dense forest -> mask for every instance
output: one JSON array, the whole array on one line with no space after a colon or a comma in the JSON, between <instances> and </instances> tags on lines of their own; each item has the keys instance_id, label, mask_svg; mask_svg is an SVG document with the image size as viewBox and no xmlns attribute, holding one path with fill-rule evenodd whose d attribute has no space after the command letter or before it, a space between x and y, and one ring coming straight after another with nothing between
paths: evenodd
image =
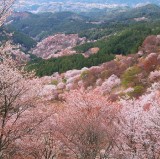
<instances>
[{"instance_id":1,"label":"dense forest","mask_svg":"<svg viewBox=\"0 0 160 159\"><path fill-rule=\"evenodd\" d=\"M17 31L14 27L6 26L8 27L1 27L0 30L0 41L4 41L11 40L14 42L12 43L19 44L20 44L21 49L26 52L27 52L32 48L36 46L37 42L33 39L27 35L22 32ZM7 33L7 35L11 34L13 36L6 36Z\"/></svg>"},{"instance_id":2,"label":"dense forest","mask_svg":"<svg viewBox=\"0 0 160 159\"><path fill-rule=\"evenodd\" d=\"M91 28L96 27L96 25L89 23L90 19L89 17L82 16L75 13L70 12L50 13L44 13L34 14L26 12L25 18L23 14L18 16L20 16L20 18L17 18L13 17L14 20L10 27L12 27L16 28L18 32L19 31L22 32L31 37L34 38L39 41L40 40L52 34L60 33L77 33L83 30L86 30ZM19 13L14 13L17 14L21 14Z\"/></svg>"},{"instance_id":3,"label":"dense forest","mask_svg":"<svg viewBox=\"0 0 160 159\"><path fill-rule=\"evenodd\" d=\"M160 34L160 28L159 26L160 22L156 20L156 22L151 24L144 22L139 23L137 24L131 25L122 30L122 31L118 32L114 35L109 36L109 37L96 41L97 42L86 43L82 45L78 46L74 48L77 52L81 53L85 52L91 48L95 47L99 47L100 49L98 53L90 56L89 58L86 58L79 54L66 57L61 57L57 59L51 59L47 60L39 59L32 60L28 65L28 69L31 70L35 69L38 76L51 75L55 72L61 72L61 73L71 69L80 69L84 67L89 67L98 65L111 60L115 58L113 57L118 54L126 55L136 53L144 40L148 35Z\"/></svg>"}]
</instances>

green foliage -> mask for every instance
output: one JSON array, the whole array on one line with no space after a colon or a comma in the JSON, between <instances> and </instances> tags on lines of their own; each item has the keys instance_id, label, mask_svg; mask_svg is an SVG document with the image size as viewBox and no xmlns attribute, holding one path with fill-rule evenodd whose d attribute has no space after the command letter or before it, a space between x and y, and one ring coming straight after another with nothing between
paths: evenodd
<instances>
[{"instance_id":1,"label":"green foliage","mask_svg":"<svg viewBox=\"0 0 160 159\"><path fill-rule=\"evenodd\" d=\"M122 85L127 88L128 87L132 87L137 85L137 83L139 83L137 76L141 71L141 69L139 67L135 66L128 68L124 73L122 76Z\"/></svg>"},{"instance_id":2,"label":"green foliage","mask_svg":"<svg viewBox=\"0 0 160 159\"><path fill-rule=\"evenodd\" d=\"M108 70L104 70L102 73L101 71L100 78L104 80L105 79L109 78L109 76L110 74Z\"/></svg>"},{"instance_id":3,"label":"green foliage","mask_svg":"<svg viewBox=\"0 0 160 159\"><path fill-rule=\"evenodd\" d=\"M147 18L152 18L150 19L157 18L155 19L159 18L160 12L160 7L156 5L152 4L147 4L149 5L144 5L146 6L132 8L128 7L119 8L105 9L95 9L90 12L83 13L83 15L89 16L90 17L96 21L105 21L109 22L120 21L120 20L122 21L131 20L136 17L141 17L145 16Z\"/></svg>"},{"instance_id":4,"label":"green foliage","mask_svg":"<svg viewBox=\"0 0 160 159\"><path fill-rule=\"evenodd\" d=\"M89 57L90 58L85 58L83 55L79 54L68 56L58 58L48 59L50 60L36 59L32 60L29 64L28 62L27 69L30 70L35 70L37 75L40 76L51 75L55 72L57 72L61 73L65 72L69 70L76 69L80 69L84 67L86 67L97 66L97 65L105 62L114 59L115 56L111 54L105 55L107 54L98 53L100 54L95 54Z\"/></svg>"},{"instance_id":5,"label":"green foliage","mask_svg":"<svg viewBox=\"0 0 160 159\"><path fill-rule=\"evenodd\" d=\"M82 80L84 80L88 77L89 73L89 72L90 71L86 70L82 72L80 76Z\"/></svg>"},{"instance_id":6,"label":"green foliage","mask_svg":"<svg viewBox=\"0 0 160 159\"><path fill-rule=\"evenodd\" d=\"M86 32L86 30L79 33L80 38L81 37L85 37L90 40L97 40L102 38L105 37L112 35L116 32L117 32L121 31L129 26L129 24L127 23L119 22L115 22L113 23L109 23L101 25L94 29L87 30Z\"/></svg>"},{"instance_id":7,"label":"green foliage","mask_svg":"<svg viewBox=\"0 0 160 159\"><path fill-rule=\"evenodd\" d=\"M86 23L87 19L86 17L78 15L79 14L68 12L61 12L57 13L46 13L34 14L28 13L28 16L24 18L19 19L15 19L11 25L11 27L15 27L17 30L22 32L26 34L37 39L37 40L41 40L43 38L53 34L61 32L64 33L77 33L83 30L89 29L93 27L96 27L96 25L90 23Z\"/></svg>"},{"instance_id":8,"label":"green foliage","mask_svg":"<svg viewBox=\"0 0 160 159\"><path fill-rule=\"evenodd\" d=\"M148 26L144 23L139 23L141 24L136 24L132 26L123 28L123 30L118 32L119 33L115 33L115 35L110 36L106 38L93 43L87 43L80 46L75 47L75 50L79 52L84 52L93 47L98 47L100 48L100 52L104 52L107 54L111 53L114 54L121 54L125 55L135 53L138 51L138 48L142 43L146 37L147 36L155 32L158 33L158 32L160 33L160 27L158 27L159 29L154 30L154 32L151 30L156 27L152 27L154 28ZM157 23L157 27L159 24L160 23ZM116 32L116 27L115 30L114 32Z\"/></svg>"},{"instance_id":9,"label":"green foliage","mask_svg":"<svg viewBox=\"0 0 160 159\"><path fill-rule=\"evenodd\" d=\"M0 41L6 41L10 39L11 40L16 44L19 44L25 48L24 52L25 51L28 51L36 45L36 41L31 38L25 34L16 30L15 28L6 27L5 29L4 27L0 29L1 36L0 37ZM11 33L12 35L13 36L9 37L6 35L6 33L9 34ZM22 49L23 51L23 48Z\"/></svg>"},{"instance_id":10,"label":"green foliage","mask_svg":"<svg viewBox=\"0 0 160 159\"><path fill-rule=\"evenodd\" d=\"M27 66L29 70L35 69L38 76L50 75L57 71L61 73L73 69L80 69L86 67L96 66L105 62L112 60L116 54L121 54L125 55L137 52L139 47L147 36L153 34L160 34L160 24L159 17L154 14L160 12L158 7L149 5L146 7L150 10L146 10L142 7L140 10L135 9L132 11L123 12L116 15L112 14L108 15L107 21L99 25L94 25L90 23L88 18L79 15L74 13L66 12L51 14L53 13L34 14L30 14L27 18L23 18L20 20L16 20L13 24L19 30L23 30L24 33L30 36L40 39L50 34L59 32L68 33L80 33L79 36L85 36L89 39L101 39L94 42L88 43L78 46L74 48L79 53L88 51L91 47L97 47L100 49L98 53L93 55L88 58L84 58L83 56L78 54L66 57L62 57L55 59L44 60L40 59L33 59ZM134 18L144 16L145 14L148 18L148 21L142 22L138 22L134 21ZM126 85L124 79L124 86L130 84L130 82L126 80ZM107 73L102 74L103 77L107 76Z\"/></svg>"},{"instance_id":11,"label":"green foliage","mask_svg":"<svg viewBox=\"0 0 160 159\"><path fill-rule=\"evenodd\" d=\"M57 85L56 86L58 85L58 81L56 80L55 80L51 81L52 86L53 85Z\"/></svg>"},{"instance_id":12,"label":"green foliage","mask_svg":"<svg viewBox=\"0 0 160 159\"><path fill-rule=\"evenodd\" d=\"M15 31L13 35L13 40L17 45L17 43L22 45L23 46L28 50L29 50L35 46L36 44L36 42L31 38L22 33Z\"/></svg>"},{"instance_id":13,"label":"green foliage","mask_svg":"<svg viewBox=\"0 0 160 159\"><path fill-rule=\"evenodd\" d=\"M129 28L133 26L133 25L137 25L139 23L145 23L149 26L152 25L153 21L155 21L160 20L160 7L153 4L148 4L148 5L140 7L134 8L125 8L121 10L120 8L116 10L102 10L98 12L94 12L98 15L93 14L93 12L87 14L87 16L91 16L90 17L94 16L94 20L96 16L97 17L98 17L97 21L102 21L103 23L96 28L95 29L91 29L88 31L82 31L79 35L84 37L84 36L88 38L89 39L96 40L109 35L113 34L118 31L118 32L123 30L128 27ZM133 19L136 18L141 18L139 17L144 17L146 18L146 22L138 22Z\"/></svg>"},{"instance_id":14,"label":"green foliage","mask_svg":"<svg viewBox=\"0 0 160 159\"><path fill-rule=\"evenodd\" d=\"M145 87L141 85L136 85L138 86L133 87L134 91L127 94L131 97L138 97L144 93Z\"/></svg>"},{"instance_id":15,"label":"green foliage","mask_svg":"<svg viewBox=\"0 0 160 159\"><path fill-rule=\"evenodd\" d=\"M75 49L79 52L84 52L88 50L89 48L96 47L100 48L99 52L98 53L93 55L88 58L84 58L83 56L79 54L66 57L61 57L57 59L43 60L42 59L37 61L33 60L29 65L29 70L31 70L35 69L37 73L38 76L50 75L54 73L55 72L64 72L73 69L80 69L84 67L87 67L96 66L105 62L112 60L116 54L124 54L124 55L137 52L138 48L142 43L147 36L152 34L156 34L160 33L159 21L153 23L153 24L149 26L145 23L141 23L136 25L134 25L130 28L127 28L120 32L115 35L109 37L105 39L99 40L97 42L93 43L87 43L80 46L75 47Z\"/></svg>"},{"instance_id":16,"label":"green foliage","mask_svg":"<svg viewBox=\"0 0 160 159\"><path fill-rule=\"evenodd\" d=\"M94 47L94 43L86 43L75 47L74 49L79 53L83 53L87 51L91 48Z\"/></svg>"},{"instance_id":17,"label":"green foliage","mask_svg":"<svg viewBox=\"0 0 160 159\"><path fill-rule=\"evenodd\" d=\"M67 81L66 77L65 79L64 77L62 80L63 83L66 83Z\"/></svg>"}]
</instances>

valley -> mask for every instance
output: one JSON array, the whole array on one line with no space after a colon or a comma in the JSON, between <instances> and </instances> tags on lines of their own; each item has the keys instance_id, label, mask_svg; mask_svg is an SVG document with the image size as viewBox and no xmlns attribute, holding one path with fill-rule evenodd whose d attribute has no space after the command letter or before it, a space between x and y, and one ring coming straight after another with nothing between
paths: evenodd
<instances>
[{"instance_id":1,"label":"valley","mask_svg":"<svg viewBox=\"0 0 160 159\"><path fill-rule=\"evenodd\" d=\"M35 14L27 12L16 12L9 18L5 27L8 32L13 32L13 41L21 45L21 49L31 56L31 60L28 64L27 69L31 70L35 69L38 76L52 75L56 72L62 73L74 69L81 69L84 67L90 67L99 65L103 63L114 59L116 55L125 55L137 53L140 47L147 36L160 34L160 28L159 26L160 20L159 16L160 12L160 7L154 4L150 4L145 6L134 8L121 12L121 8L116 10L110 10L110 13L106 14L106 11L102 9L100 12L95 11L84 13L61 12L55 13L41 13ZM96 19L93 19L93 13L97 14ZM95 20L102 23L93 23Z\"/></svg>"},{"instance_id":2,"label":"valley","mask_svg":"<svg viewBox=\"0 0 160 159\"><path fill-rule=\"evenodd\" d=\"M35 14L26 12L24 13L16 13L12 15L9 20L13 21L5 27L9 28L16 28L17 31L24 34L34 40L37 44L37 45L29 49L28 53L29 53L31 59L28 63L26 69L29 70L35 70L37 76L42 77L51 76L50 84L54 80L56 84L54 90L58 88L66 90L75 89L79 87L79 83L81 83L85 89L95 89L100 87L95 83L99 83L101 86L105 85L103 80L114 74L113 78L118 78L121 82L127 72L127 68L130 67L141 73L146 79L149 78L149 74L142 71L142 67L139 62L140 58L145 61L146 56L153 52L158 54L160 52L154 50L146 51L144 45L151 45L149 44L143 44L146 38L152 35L156 36L160 34L160 20L159 16L160 12L160 7L156 5L151 4L128 10L121 12L121 8L116 14L114 9L104 16L102 16L107 12L102 9L96 17L97 22L102 22L97 24L93 23L93 15L91 11L84 14L80 13L79 14L70 12L46 13ZM135 86L138 92L132 96L139 96L146 90L150 83L143 85L140 81ZM65 78L65 74L71 74L75 72L75 77L71 75L72 79ZM122 81L120 87L124 86ZM94 71L96 71L96 75L94 75ZM112 96L120 96L114 94ZM157 61L157 68L159 62ZM73 82L67 82L68 80ZM123 94L121 91L119 94ZM126 66L124 63L125 60Z\"/></svg>"},{"instance_id":3,"label":"valley","mask_svg":"<svg viewBox=\"0 0 160 159\"><path fill-rule=\"evenodd\" d=\"M101 1L93 0L84 0L80 1L76 0L67 1L37 0L15 2L13 8L13 13L10 7L15 0L5 0L9 3L0 3L5 12L0 12L0 159L116 159L160 159L160 153L160 53L160 8L158 0L152 1L155 4L150 4L143 0L137 1L115 0Z\"/></svg>"}]
</instances>

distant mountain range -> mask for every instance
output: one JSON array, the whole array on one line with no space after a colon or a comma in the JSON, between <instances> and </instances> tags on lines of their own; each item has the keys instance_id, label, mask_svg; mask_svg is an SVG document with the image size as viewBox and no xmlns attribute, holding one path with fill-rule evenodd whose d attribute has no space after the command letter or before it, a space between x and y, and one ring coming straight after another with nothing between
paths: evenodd
<instances>
[{"instance_id":1,"label":"distant mountain range","mask_svg":"<svg viewBox=\"0 0 160 159\"><path fill-rule=\"evenodd\" d=\"M103 9L125 7L130 7L141 6L145 5L149 3L160 5L160 0L32 0L28 1L20 0L19 2L15 4L15 10L18 11L27 11L36 13L41 12L59 12L63 11L82 12L87 12L93 9Z\"/></svg>"},{"instance_id":2,"label":"distant mountain range","mask_svg":"<svg viewBox=\"0 0 160 159\"><path fill-rule=\"evenodd\" d=\"M112 4L123 4L121 3L129 5L134 5L142 3L151 3L160 4L160 0L32 0L32 1L41 3L42 1L43 3L50 2L65 2L63 3L68 2L72 2L77 3L75 2L85 3L83 2L90 3L101 3L105 4L103 3Z\"/></svg>"},{"instance_id":3,"label":"distant mountain range","mask_svg":"<svg viewBox=\"0 0 160 159\"><path fill-rule=\"evenodd\" d=\"M85 35L87 38L86 34L89 30L90 33L93 29L105 27L104 28L110 24L117 22L130 23L134 23L137 21L146 21L148 22L154 20L160 20L160 7L156 5L150 4L148 4L148 5L140 7L135 8L117 9L105 9L99 10L94 9L90 12L83 12L77 13L71 12L67 12L49 13L51 12L35 14L27 12L16 12L8 19L8 23L5 24L8 26L12 26L9 28L16 28L16 30L23 33L37 41L38 41L50 35L53 35L59 33L77 33L86 32ZM98 32L102 32L100 28L99 30ZM103 35L105 33L99 33ZM88 30L87 32L85 31Z\"/></svg>"}]
</instances>

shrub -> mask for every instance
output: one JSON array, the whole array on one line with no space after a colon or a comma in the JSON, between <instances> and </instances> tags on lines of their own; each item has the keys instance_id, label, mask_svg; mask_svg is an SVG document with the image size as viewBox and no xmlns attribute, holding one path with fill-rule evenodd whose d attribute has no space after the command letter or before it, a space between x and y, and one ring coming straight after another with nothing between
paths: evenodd
<instances>
[{"instance_id":1,"label":"shrub","mask_svg":"<svg viewBox=\"0 0 160 159\"><path fill-rule=\"evenodd\" d=\"M137 74L138 75L141 71L141 70L138 66L134 66L129 68L124 72L124 74L122 76L122 85L125 87L133 87L137 85L138 83L139 85L140 80L139 82Z\"/></svg>"},{"instance_id":2,"label":"shrub","mask_svg":"<svg viewBox=\"0 0 160 159\"><path fill-rule=\"evenodd\" d=\"M67 81L66 77L65 79L64 77L62 80L63 83L66 83Z\"/></svg>"},{"instance_id":3,"label":"shrub","mask_svg":"<svg viewBox=\"0 0 160 159\"><path fill-rule=\"evenodd\" d=\"M109 78L110 74L110 71L106 70L105 70L101 72L100 77L101 78L104 80L105 79Z\"/></svg>"},{"instance_id":4,"label":"shrub","mask_svg":"<svg viewBox=\"0 0 160 159\"><path fill-rule=\"evenodd\" d=\"M50 83L57 86L58 85L58 81L56 80L54 80Z\"/></svg>"},{"instance_id":5,"label":"shrub","mask_svg":"<svg viewBox=\"0 0 160 159\"><path fill-rule=\"evenodd\" d=\"M144 86L141 86L139 85L134 87L133 86L134 90L133 92L129 92L128 95L131 97L138 97L144 93L144 88L145 90Z\"/></svg>"},{"instance_id":6,"label":"shrub","mask_svg":"<svg viewBox=\"0 0 160 159\"><path fill-rule=\"evenodd\" d=\"M89 73L89 72L90 71L86 70L82 72L80 76L82 80L84 80L88 77Z\"/></svg>"}]
</instances>

